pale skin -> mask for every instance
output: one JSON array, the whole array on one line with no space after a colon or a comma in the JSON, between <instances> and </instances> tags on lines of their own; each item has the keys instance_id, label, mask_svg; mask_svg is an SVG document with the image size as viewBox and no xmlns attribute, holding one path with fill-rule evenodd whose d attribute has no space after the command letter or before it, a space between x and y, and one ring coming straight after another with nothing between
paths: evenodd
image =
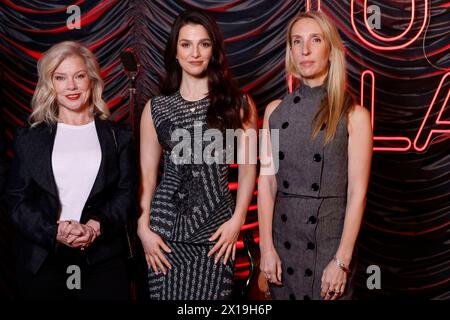
<instances>
[{"instance_id":1,"label":"pale skin","mask_svg":"<svg viewBox=\"0 0 450 320\"><path fill-rule=\"evenodd\" d=\"M69 56L61 62L52 75L52 83L56 93L58 108L58 121L70 125L82 125L90 122L94 120L93 114L89 110L89 101L91 93L91 83L88 76L86 64L82 58L77 56ZM58 221L57 241L69 247L83 249L90 246L95 239L100 235L100 224L97 220L90 219L86 224L82 224L77 221Z\"/></svg>"},{"instance_id":2,"label":"pale skin","mask_svg":"<svg viewBox=\"0 0 450 320\"><path fill-rule=\"evenodd\" d=\"M357 105L348 113L348 177L347 202L343 232L341 238L340 243L335 255L340 260L348 267L350 263L363 216L369 179L372 153L372 132L369 112L363 107ZM321 28L314 20L307 18L296 22L292 28L291 47L291 57L304 83L312 87L322 85L327 76L330 48L323 35ZM273 214L277 189L276 177L273 172L268 171L266 175L260 174L258 188L258 216L259 222L261 258L260 267L268 281L278 285L282 285L282 263L273 244L272 232ZM330 291L344 293L347 281L347 275L333 260L325 267L321 280L321 296L326 300L335 300L339 298L338 294L331 296L326 293ZM268 105L265 112L263 123L264 129L269 129L269 119L272 113L279 105L282 100L275 100ZM265 155L261 152L261 162L268 163L272 162L270 135L267 140L269 153Z\"/></svg>"},{"instance_id":3,"label":"pale skin","mask_svg":"<svg viewBox=\"0 0 450 320\"><path fill-rule=\"evenodd\" d=\"M161 237L150 229L151 219L151 203L157 184L157 176L162 149L158 141L156 132L151 113L150 100L144 108L141 120L140 162L141 166L141 194L140 203L141 213L138 223L138 234L143 246L148 266L156 273L161 272L165 275L172 267L166 256L171 250ZM194 101L204 98L208 93L208 78L204 75L212 55L212 43L205 28L201 25L187 24L180 29L176 57L182 69L182 78L180 88L180 93L185 100ZM215 244L208 253L208 257L213 255L216 263L221 260L225 264L231 259L235 260L236 244L240 230L245 221L248 206L252 198L256 174L256 164L239 164L237 197L235 210L231 218L219 227L209 240ZM250 120L244 124L244 131L257 130L257 115L254 103L248 98L250 106ZM246 152L246 141L238 144L238 152ZM240 138L245 139L245 135Z\"/></svg>"}]
</instances>

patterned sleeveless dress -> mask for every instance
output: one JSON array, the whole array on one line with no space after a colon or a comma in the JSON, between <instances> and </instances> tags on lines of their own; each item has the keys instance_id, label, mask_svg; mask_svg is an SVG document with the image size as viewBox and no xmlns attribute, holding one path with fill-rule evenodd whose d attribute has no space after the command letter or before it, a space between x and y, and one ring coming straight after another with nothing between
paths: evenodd
<instances>
[{"instance_id":1,"label":"patterned sleeveless dress","mask_svg":"<svg viewBox=\"0 0 450 320\"><path fill-rule=\"evenodd\" d=\"M202 157L213 140L207 130L206 114L210 99L206 98L196 101L187 101L178 92L170 96L157 96L151 100L151 111L159 142L163 150L164 171L161 181L156 190L152 201L150 215L150 228L162 237L171 249L172 253L165 253L173 268L165 274L155 274L150 267L148 275L150 298L158 300L207 300L230 299L233 282L234 261L229 260L225 266L222 260L214 265L214 255L208 258L207 254L215 243L208 240L217 229L233 215L234 201L228 186L228 165L205 162ZM180 148L187 145L189 150Z\"/></svg>"}]
</instances>

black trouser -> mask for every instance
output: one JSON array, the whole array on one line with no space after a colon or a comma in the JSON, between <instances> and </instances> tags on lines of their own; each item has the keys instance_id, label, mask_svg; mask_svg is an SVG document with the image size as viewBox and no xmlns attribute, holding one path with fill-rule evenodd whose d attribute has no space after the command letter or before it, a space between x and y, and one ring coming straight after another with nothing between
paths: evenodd
<instances>
[{"instance_id":1,"label":"black trouser","mask_svg":"<svg viewBox=\"0 0 450 320\"><path fill-rule=\"evenodd\" d=\"M23 298L27 299L76 300L93 300L97 299L108 300L126 300L130 298L130 286L127 271L125 257L119 256L110 259L104 262L91 266L86 263L86 257L84 252L78 249L74 249L67 247L63 247L57 253L49 255L37 273L33 274L29 271L24 269L19 266L17 272L17 278L19 290Z\"/></svg>"}]
</instances>

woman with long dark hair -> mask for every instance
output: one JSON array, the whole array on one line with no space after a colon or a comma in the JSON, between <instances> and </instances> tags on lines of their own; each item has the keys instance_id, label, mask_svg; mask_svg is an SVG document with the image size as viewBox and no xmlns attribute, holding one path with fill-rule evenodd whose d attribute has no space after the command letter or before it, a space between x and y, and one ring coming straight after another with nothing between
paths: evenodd
<instances>
[{"instance_id":1,"label":"woman with long dark hair","mask_svg":"<svg viewBox=\"0 0 450 320\"><path fill-rule=\"evenodd\" d=\"M155 97L145 106L141 120L141 173L142 177L141 210L138 227L138 234L142 242L149 269L149 286L151 299L226 299L231 297L236 243L241 227L245 221L248 206L251 200L256 176L256 162L242 161L239 165L239 186L235 205L228 186L228 164L219 148L211 152L210 143L221 141L226 129L239 129L244 134L238 135L238 155L249 156L244 140L246 134L256 128L256 112L252 101L240 93L231 77L226 60L222 37L217 24L207 15L198 11L185 11L178 16L173 25L165 50L166 77L163 81L162 90L163 95ZM161 182L156 189L160 158L162 151L164 155L164 174ZM180 142L179 137L190 137L193 141L184 139Z\"/></svg>"}]
</instances>

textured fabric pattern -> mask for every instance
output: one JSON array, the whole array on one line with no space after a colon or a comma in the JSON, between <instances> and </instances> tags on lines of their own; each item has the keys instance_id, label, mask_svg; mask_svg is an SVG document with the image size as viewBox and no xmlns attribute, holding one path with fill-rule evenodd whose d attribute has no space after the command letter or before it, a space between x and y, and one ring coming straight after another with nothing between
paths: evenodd
<instances>
[{"instance_id":1,"label":"textured fabric pattern","mask_svg":"<svg viewBox=\"0 0 450 320\"><path fill-rule=\"evenodd\" d=\"M172 270L168 270L167 274L156 274L149 269L149 280L150 298L157 300L207 300L230 299L231 297L233 282L233 262L229 261L226 266L222 263L214 264L213 257L209 258L206 256L212 246L175 242L168 243L173 253L166 254L172 266Z\"/></svg>"},{"instance_id":2,"label":"textured fabric pattern","mask_svg":"<svg viewBox=\"0 0 450 320\"><path fill-rule=\"evenodd\" d=\"M191 153L187 162L181 163L174 161L173 154L180 154L177 144L182 140L172 138L175 129L184 129L192 139L188 144L193 151L200 147L200 155L211 142L205 133L208 128L206 121L206 113L209 103L207 98L196 101L186 101L178 92L171 96L159 96L152 99L151 110L159 141L163 148L164 158L164 174L152 200L150 219L150 228L164 238L173 252L167 255L173 267L166 275L156 274L150 269L149 274L150 295L152 299L225 299L230 297L234 262L229 261L226 266L222 264L214 264L214 257L207 258L207 254L213 245L208 239L219 227L231 217L234 205L228 185L228 164L208 164L195 156L195 151Z\"/></svg>"},{"instance_id":3,"label":"textured fabric pattern","mask_svg":"<svg viewBox=\"0 0 450 320\"><path fill-rule=\"evenodd\" d=\"M324 85L312 88L302 84L300 89L285 97L282 102L273 112L270 118L270 127L279 129L280 140L279 156L280 162L277 178L278 190L287 193L315 197L342 197L346 195L347 187L347 121L344 117L337 127L336 138L324 146L323 142L326 124L322 129L316 139L311 138L314 126L312 122L326 90Z\"/></svg>"},{"instance_id":4,"label":"textured fabric pattern","mask_svg":"<svg viewBox=\"0 0 450 320\"><path fill-rule=\"evenodd\" d=\"M311 140L313 126L311 122L326 92L324 86L313 88L303 85L300 89L287 96L272 114L270 121L270 129L280 129L280 165L277 176L278 193L274 210L273 225L274 244L282 262L283 276L281 287L272 285L270 289L273 299L320 299L322 272L335 254L339 244L344 222L346 203L347 173L347 149L348 139L345 119L340 121L334 140L325 146L323 144L324 129L315 140ZM352 289L348 289L342 299L348 298Z\"/></svg>"}]
</instances>

